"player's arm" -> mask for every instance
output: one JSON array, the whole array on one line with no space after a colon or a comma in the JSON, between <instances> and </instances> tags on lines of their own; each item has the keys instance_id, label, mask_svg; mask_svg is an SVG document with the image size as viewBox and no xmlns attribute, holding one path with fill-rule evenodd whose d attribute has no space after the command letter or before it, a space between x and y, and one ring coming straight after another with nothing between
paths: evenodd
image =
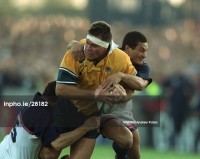
<instances>
[{"instance_id":1,"label":"player's arm","mask_svg":"<svg viewBox=\"0 0 200 159\"><path fill-rule=\"evenodd\" d=\"M134 75L127 74L122 72L118 72L118 73L111 74L106 80L103 84L104 86L109 87L113 85L115 85L121 82L125 83L130 89L137 90L139 91L144 89L148 84L149 83L148 80L146 80L140 77L138 77Z\"/></svg>"},{"instance_id":2,"label":"player's arm","mask_svg":"<svg viewBox=\"0 0 200 159\"><path fill-rule=\"evenodd\" d=\"M60 67L58 71L58 75L56 83L56 89L55 91L57 96L63 96L73 98L77 98L84 97L82 98L94 97L94 93L95 92L84 89L81 89L77 87L77 85L79 82L79 73L82 66L79 62L75 60L71 52L72 51L68 51L63 58Z\"/></svg>"},{"instance_id":3,"label":"player's arm","mask_svg":"<svg viewBox=\"0 0 200 159\"><path fill-rule=\"evenodd\" d=\"M56 87L56 95L59 96L64 96L71 99L94 99L98 101L107 102L105 103L110 103L111 100L112 102L113 97L106 95L108 96L100 95L99 94L99 89L93 90L81 89L77 87L72 85L62 84L57 84ZM113 88L106 88L107 93L111 89ZM104 91L106 90L102 90L100 91Z\"/></svg>"},{"instance_id":4,"label":"player's arm","mask_svg":"<svg viewBox=\"0 0 200 159\"><path fill-rule=\"evenodd\" d=\"M143 64L136 67L137 71L137 74L134 76L126 75L126 73L124 77L122 74L122 81L123 81L132 88L132 87L136 89L134 90L142 90L146 88L152 81L152 79L150 77L150 68L148 64L146 63Z\"/></svg>"},{"instance_id":5,"label":"player's arm","mask_svg":"<svg viewBox=\"0 0 200 159\"><path fill-rule=\"evenodd\" d=\"M144 63L144 64L138 67L137 69L137 73L136 75L132 75L121 72L116 73L109 76L105 82L105 83L103 84L108 86L117 84L121 82L125 83L129 88L135 90L140 90L138 91L145 89L152 81L152 80L149 76L150 72L150 68L149 68L148 64Z\"/></svg>"},{"instance_id":6,"label":"player's arm","mask_svg":"<svg viewBox=\"0 0 200 159\"><path fill-rule=\"evenodd\" d=\"M70 132L61 134L61 135L56 138L53 139L53 138L49 140L49 136L51 136L52 130L47 133L45 133L46 135L46 142L43 142L43 146L40 151L40 157L41 159L58 158L62 149L69 146L75 142L79 139L89 131L92 130L97 129L100 123L100 121L99 117L95 116L92 116L86 120L82 126ZM54 134L53 136L55 136Z\"/></svg>"},{"instance_id":7,"label":"player's arm","mask_svg":"<svg viewBox=\"0 0 200 159\"><path fill-rule=\"evenodd\" d=\"M145 89L149 82L147 82L149 81L135 75L126 74L121 72L120 72L118 73L117 73L119 77L120 79L121 77L121 81L123 81L125 83L131 88L135 90L141 91L141 90Z\"/></svg>"},{"instance_id":8,"label":"player's arm","mask_svg":"<svg viewBox=\"0 0 200 159\"><path fill-rule=\"evenodd\" d=\"M85 123L80 127L70 132L65 133L61 134L58 138L51 142L51 146L56 150L60 150L64 148L69 146L75 142L89 131L92 130L97 129L99 125L99 117L95 116L93 116L91 117L85 121Z\"/></svg>"},{"instance_id":9,"label":"player's arm","mask_svg":"<svg viewBox=\"0 0 200 159\"><path fill-rule=\"evenodd\" d=\"M74 99L79 98L79 99L82 98L94 98L94 91L90 90L82 89L79 88L75 85L71 85L67 84L57 83L56 86L56 95L58 96L62 96L69 97Z\"/></svg>"}]
</instances>

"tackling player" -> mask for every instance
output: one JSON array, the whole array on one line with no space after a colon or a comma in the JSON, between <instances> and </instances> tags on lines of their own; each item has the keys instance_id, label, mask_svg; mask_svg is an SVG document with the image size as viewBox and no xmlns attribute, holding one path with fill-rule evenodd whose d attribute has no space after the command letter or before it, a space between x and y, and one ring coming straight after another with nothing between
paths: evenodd
<instances>
[{"instance_id":1,"label":"tackling player","mask_svg":"<svg viewBox=\"0 0 200 159\"><path fill-rule=\"evenodd\" d=\"M11 159L15 158L20 159L37 159L40 152L40 157L43 159L56 159L59 155L62 148L66 147L73 143L87 132L98 127L98 121L96 117L92 117L85 121L85 123L80 127L71 132L59 135L56 129L53 125L53 116L52 118L53 107L55 106L57 98L55 95L55 89L56 81L49 83L41 95L38 91L35 95L33 101L38 102L48 102L48 106L32 107L27 107L22 109L17 117L16 123L9 134L5 136L3 140L0 144L0 159ZM43 144L43 148L41 148Z\"/></svg>"}]
</instances>

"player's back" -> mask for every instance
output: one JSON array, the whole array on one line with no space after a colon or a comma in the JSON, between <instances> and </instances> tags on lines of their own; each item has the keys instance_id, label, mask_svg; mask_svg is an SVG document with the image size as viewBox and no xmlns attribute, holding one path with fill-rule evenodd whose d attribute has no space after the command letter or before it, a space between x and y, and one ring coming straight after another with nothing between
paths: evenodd
<instances>
[{"instance_id":1,"label":"player's back","mask_svg":"<svg viewBox=\"0 0 200 159\"><path fill-rule=\"evenodd\" d=\"M20 159L37 159L41 146L41 140L37 137L29 132L23 124L20 118L20 115L18 115L18 116L15 127L14 126L10 133L11 134L6 135L3 140L0 146L0 153L2 150L2 154L0 154L0 159L15 159L13 158Z\"/></svg>"}]
</instances>

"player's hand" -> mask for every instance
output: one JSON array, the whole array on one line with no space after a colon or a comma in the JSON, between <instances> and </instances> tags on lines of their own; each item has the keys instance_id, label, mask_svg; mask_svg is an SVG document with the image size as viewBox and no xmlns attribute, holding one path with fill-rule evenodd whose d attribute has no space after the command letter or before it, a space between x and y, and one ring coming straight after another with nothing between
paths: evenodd
<instances>
[{"instance_id":1,"label":"player's hand","mask_svg":"<svg viewBox=\"0 0 200 159\"><path fill-rule=\"evenodd\" d=\"M92 116L86 120L83 125L85 127L89 130L87 131L92 130L99 128L100 124L100 117L96 116Z\"/></svg>"},{"instance_id":2,"label":"player's hand","mask_svg":"<svg viewBox=\"0 0 200 159\"><path fill-rule=\"evenodd\" d=\"M119 84L118 84L114 86L116 87L115 88L112 92L112 94L114 98L113 99L113 103L117 103L124 102L124 101L126 98L127 94L125 89Z\"/></svg>"},{"instance_id":3,"label":"player's hand","mask_svg":"<svg viewBox=\"0 0 200 159\"><path fill-rule=\"evenodd\" d=\"M71 52L75 60L78 61L82 62L85 58L85 56L83 50L83 45L81 44L77 41L74 40L70 42L69 45L68 45L71 50Z\"/></svg>"},{"instance_id":4,"label":"player's hand","mask_svg":"<svg viewBox=\"0 0 200 159\"><path fill-rule=\"evenodd\" d=\"M112 93L113 93L114 96L126 96L127 94L125 89L119 84L115 85L115 88Z\"/></svg>"},{"instance_id":5,"label":"player's hand","mask_svg":"<svg viewBox=\"0 0 200 159\"><path fill-rule=\"evenodd\" d=\"M94 95L96 99L96 100L107 103L107 104L112 105L113 96L109 93L112 92L114 89L114 87L102 87L102 85L100 85L95 91Z\"/></svg>"},{"instance_id":6,"label":"player's hand","mask_svg":"<svg viewBox=\"0 0 200 159\"><path fill-rule=\"evenodd\" d=\"M102 83L102 87L107 88L112 87L118 84L119 84L122 79L123 73L121 72L117 72L119 73L115 73L108 76L106 80Z\"/></svg>"}]
</instances>

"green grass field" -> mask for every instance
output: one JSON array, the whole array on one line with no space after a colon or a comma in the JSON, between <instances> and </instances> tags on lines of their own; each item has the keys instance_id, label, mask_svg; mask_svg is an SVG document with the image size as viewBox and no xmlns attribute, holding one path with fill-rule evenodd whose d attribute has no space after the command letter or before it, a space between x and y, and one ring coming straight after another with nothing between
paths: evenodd
<instances>
[{"instance_id":1,"label":"green grass field","mask_svg":"<svg viewBox=\"0 0 200 159\"><path fill-rule=\"evenodd\" d=\"M152 149L147 148L149 149L144 148L146 149L141 149L141 159L199 159L200 157L200 155L198 154L192 154L182 153L178 153L174 151L162 152L158 152ZM92 159L114 159L114 152L112 150L111 145L107 145L109 144L105 145L96 145L95 149L91 158ZM66 150L63 150L61 155L59 156L63 156L65 154L69 154L69 150L68 149L64 149ZM0 140L1 142L2 138L0 135Z\"/></svg>"},{"instance_id":2,"label":"green grass field","mask_svg":"<svg viewBox=\"0 0 200 159\"><path fill-rule=\"evenodd\" d=\"M154 150L149 148L144 148L146 149L141 149L141 159L199 159L200 157L199 155L195 154L178 153L173 151L165 152L158 152ZM111 145L96 145L95 149L91 158L92 159L114 159L114 152L112 150ZM62 152L61 156L63 156L65 154L69 154L69 150L67 149L66 149Z\"/></svg>"}]
</instances>

